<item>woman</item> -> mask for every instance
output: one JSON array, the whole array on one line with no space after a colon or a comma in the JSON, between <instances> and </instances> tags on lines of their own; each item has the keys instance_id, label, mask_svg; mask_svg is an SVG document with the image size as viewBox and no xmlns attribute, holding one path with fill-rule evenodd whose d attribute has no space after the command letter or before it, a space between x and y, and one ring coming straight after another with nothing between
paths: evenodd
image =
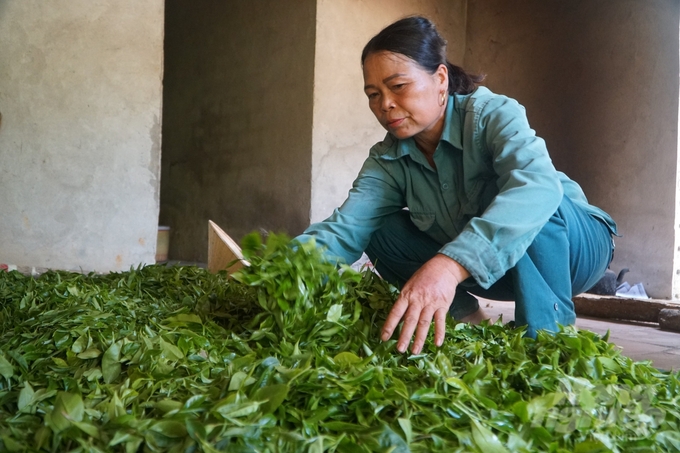
<instances>
[{"instance_id":1,"label":"woman","mask_svg":"<svg viewBox=\"0 0 680 453\"><path fill-rule=\"evenodd\" d=\"M424 17L410 17L394 22L369 41L361 55L368 106L388 133L383 141L373 146L345 202L325 221L311 225L298 239L307 241L312 235L329 256L352 263L365 251L383 278L403 289L383 326L382 339L389 340L400 321L404 320L396 349L405 352L415 332L411 350L415 355L421 351L433 319L435 324L435 345L443 344L447 313L462 321L482 318L475 295L495 300L516 300L515 324L527 326L527 334L534 337L539 329L553 331L576 320L571 296L588 289L603 275L611 259L616 226L611 217L599 208L589 205L581 188L553 166L544 143L529 126L522 105L476 84L481 81L446 61L446 44L432 23Z\"/></svg>"}]
</instances>

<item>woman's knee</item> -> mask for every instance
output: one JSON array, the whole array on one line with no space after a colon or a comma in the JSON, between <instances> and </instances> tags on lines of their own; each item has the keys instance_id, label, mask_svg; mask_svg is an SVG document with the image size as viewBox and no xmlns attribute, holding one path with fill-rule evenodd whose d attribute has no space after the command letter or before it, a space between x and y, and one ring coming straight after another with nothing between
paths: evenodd
<instances>
[{"instance_id":1,"label":"woman's knee","mask_svg":"<svg viewBox=\"0 0 680 453\"><path fill-rule=\"evenodd\" d=\"M564 281L560 275L568 276L573 294L577 294L587 289L599 279L606 269L611 257L612 246L611 237L607 226L574 203L569 198L565 197L557 210L541 230L527 250L527 254L542 274L549 276L548 281Z\"/></svg>"}]
</instances>

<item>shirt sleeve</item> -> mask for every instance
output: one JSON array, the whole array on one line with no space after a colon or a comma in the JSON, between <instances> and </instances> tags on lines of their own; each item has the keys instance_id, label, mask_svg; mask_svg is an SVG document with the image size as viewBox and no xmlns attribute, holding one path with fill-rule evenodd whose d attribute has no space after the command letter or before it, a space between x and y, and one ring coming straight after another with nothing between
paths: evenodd
<instances>
[{"instance_id":1,"label":"shirt sleeve","mask_svg":"<svg viewBox=\"0 0 680 453\"><path fill-rule=\"evenodd\" d=\"M467 269L481 287L488 288L505 274L524 254L538 233L557 209L563 197L563 189L556 171L549 156L544 140L538 137L528 124L524 108L512 99L499 96L491 99L480 110L468 112L474 122L474 151L489 152L494 172L498 175L497 184L498 193L480 216L472 218L456 238L441 248L440 253L450 257Z\"/></svg>"},{"instance_id":2,"label":"shirt sleeve","mask_svg":"<svg viewBox=\"0 0 680 453\"><path fill-rule=\"evenodd\" d=\"M354 182L344 203L338 208L324 221L312 224L299 236L294 239L303 242L308 242L313 236L317 245L324 250L324 256L329 260L350 264L356 261L367 247L373 233L383 225L384 217L401 209L405 206L403 194L394 178L384 166L389 165L395 167L394 162L388 161L383 162L372 151Z\"/></svg>"}]
</instances>

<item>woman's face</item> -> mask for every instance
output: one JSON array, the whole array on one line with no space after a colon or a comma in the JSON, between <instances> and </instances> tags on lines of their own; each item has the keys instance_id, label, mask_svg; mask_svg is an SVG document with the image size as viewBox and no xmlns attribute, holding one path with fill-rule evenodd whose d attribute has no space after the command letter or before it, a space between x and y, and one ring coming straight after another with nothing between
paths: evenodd
<instances>
[{"instance_id":1,"label":"woman's face","mask_svg":"<svg viewBox=\"0 0 680 453\"><path fill-rule=\"evenodd\" d=\"M367 55L363 65L363 72L365 85L364 89L369 101L369 107L383 127L397 138L402 139L412 137L429 141L438 142L442 131L446 106L441 104L443 93L447 93L448 83L448 72L446 66L441 65L434 74L430 74L419 66L416 62L401 54L384 51Z\"/></svg>"}]
</instances>

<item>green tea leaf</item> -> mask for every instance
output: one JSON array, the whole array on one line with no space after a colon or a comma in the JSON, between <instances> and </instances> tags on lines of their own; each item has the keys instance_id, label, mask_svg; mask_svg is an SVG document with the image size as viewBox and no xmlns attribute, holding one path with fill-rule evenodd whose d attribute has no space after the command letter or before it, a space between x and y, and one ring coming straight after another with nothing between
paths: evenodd
<instances>
[{"instance_id":1,"label":"green tea leaf","mask_svg":"<svg viewBox=\"0 0 680 453\"><path fill-rule=\"evenodd\" d=\"M54 407L51 413L51 426L55 432L60 432L70 427L73 422L79 422L83 420L84 410L84 405L80 395L66 392L59 392L56 397Z\"/></svg>"},{"instance_id":2,"label":"green tea leaf","mask_svg":"<svg viewBox=\"0 0 680 453\"><path fill-rule=\"evenodd\" d=\"M199 315L193 314L186 314L182 313L177 315L166 318L166 322L173 323L190 323L201 324L203 323Z\"/></svg>"},{"instance_id":3,"label":"green tea leaf","mask_svg":"<svg viewBox=\"0 0 680 453\"><path fill-rule=\"evenodd\" d=\"M228 391L232 391L239 390L242 386L245 387L249 386L256 382L256 379L249 376L245 372L239 371L233 375L229 383Z\"/></svg>"},{"instance_id":4,"label":"green tea leaf","mask_svg":"<svg viewBox=\"0 0 680 453\"><path fill-rule=\"evenodd\" d=\"M46 426L42 426L37 429L35 433L33 445L34 445L36 449L40 449L46 447L51 437L51 433L50 429Z\"/></svg>"},{"instance_id":5,"label":"green tea leaf","mask_svg":"<svg viewBox=\"0 0 680 453\"><path fill-rule=\"evenodd\" d=\"M396 433L386 425L384 425L383 429L378 438L379 444L381 448L387 449L392 453L410 453L409 447L405 441Z\"/></svg>"},{"instance_id":6,"label":"green tea leaf","mask_svg":"<svg viewBox=\"0 0 680 453\"><path fill-rule=\"evenodd\" d=\"M14 374L14 370L12 365L6 360L4 356L0 355L0 375L1 375L7 379L10 379Z\"/></svg>"},{"instance_id":7,"label":"green tea leaf","mask_svg":"<svg viewBox=\"0 0 680 453\"><path fill-rule=\"evenodd\" d=\"M214 409L215 411L219 413L225 417L234 418L244 417L245 416L250 415L258 411L260 406L263 402L257 401L253 402L245 403L237 403L227 404L221 405Z\"/></svg>"},{"instance_id":8,"label":"green tea leaf","mask_svg":"<svg viewBox=\"0 0 680 453\"><path fill-rule=\"evenodd\" d=\"M575 445L574 449L574 453L603 453L611 451L603 445L600 441L596 440L586 440Z\"/></svg>"},{"instance_id":9,"label":"green tea leaf","mask_svg":"<svg viewBox=\"0 0 680 453\"><path fill-rule=\"evenodd\" d=\"M336 355L333 359L335 363L341 366L347 367L362 362L362 359L352 352L345 351Z\"/></svg>"},{"instance_id":10,"label":"green tea leaf","mask_svg":"<svg viewBox=\"0 0 680 453\"><path fill-rule=\"evenodd\" d=\"M121 373L120 352L120 342L113 342L111 345L102 356L101 369L104 380L105 383L109 384L115 381Z\"/></svg>"},{"instance_id":11,"label":"green tea leaf","mask_svg":"<svg viewBox=\"0 0 680 453\"><path fill-rule=\"evenodd\" d=\"M179 360L185 357L179 348L172 344L165 341L161 338L159 341L164 356L170 360Z\"/></svg>"},{"instance_id":12,"label":"green tea leaf","mask_svg":"<svg viewBox=\"0 0 680 453\"><path fill-rule=\"evenodd\" d=\"M333 304L329 309L328 314L326 318L327 321L332 322L339 322L341 317L342 317L342 304Z\"/></svg>"},{"instance_id":13,"label":"green tea leaf","mask_svg":"<svg viewBox=\"0 0 680 453\"><path fill-rule=\"evenodd\" d=\"M101 351L99 349L95 348L90 348L78 354L77 353L77 357L84 360L96 358L100 356L101 355Z\"/></svg>"},{"instance_id":14,"label":"green tea leaf","mask_svg":"<svg viewBox=\"0 0 680 453\"><path fill-rule=\"evenodd\" d=\"M167 437L174 438L180 438L185 437L187 433L185 425L177 421L169 420L165 420L156 422L150 426L150 430L157 432Z\"/></svg>"},{"instance_id":15,"label":"green tea leaf","mask_svg":"<svg viewBox=\"0 0 680 453\"><path fill-rule=\"evenodd\" d=\"M262 402L260 409L263 414L272 413L281 405L287 396L290 389L288 385L284 384L275 384L264 387L257 390L253 397L254 400Z\"/></svg>"},{"instance_id":16,"label":"green tea leaf","mask_svg":"<svg viewBox=\"0 0 680 453\"><path fill-rule=\"evenodd\" d=\"M12 452L22 452L26 450L25 447L15 440L8 435L0 435L0 439L4 447L3 451Z\"/></svg>"},{"instance_id":17,"label":"green tea leaf","mask_svg":"<svg viewBox=\"0 0 680 453\"><path fill-rule=\"evenodd\" d=\"M100 436L99 430L95 425L85 422L73 421L72 423L79 429L88 435L96 438Z\"/></svg>"},{"instance_id":18,"label":"green tea leaf","mask_svg":"<svg viewBox=\"0 0 680 453\"><path fill-rule=\"evenodd\" d=\"M20 411L24 411L24 409L28 408L33 401L35 393L31 385L25 381L23 389L19 392L19 396L18 400L17 407Z\"/></svg>"},{"instance_id":19,"label":"green tea leaf","mask_svg":"<svg viewBox=\"0 0 680 453\"><path fill-rule=\"evenodd\" d=\"M58 357L53 357L52 360L54 364L58 367L63 368L69 368L69 366L68 364L65 360Z\"/></svg>"},{"instance_id":20,"label":"green tea leaf","mask_svg":"<svg viewBox=\"0 0 680 453\"><path fill-rule=\"evenodd\" d=\"M655 442L667 449L667 451L680 451L680 432L674 431L663 431L655 434L654 438Z\"/></svg>"},{"instance_id":21,"label":"green tea leaf","mask_svg":"<svg viewBox=\"0 0 680 453\"><path fill-rule=\"evenodd\" d=\"M101 377L103 376L103 375L100 368L96 367L97 368L91 368L83 372L83 377L89 381L95 381Z\"/></svg>"},{"instance_id":22,"label":"green tea leaf","mask_svg":"<svg viewBox=\"0 0 680 453\"><path fill-rule=\"evenodd\" d=\"M88 340L87 336L83 335L82 335L72 344L71 348L72 352L78 354L85 350L87 348Z\"/></svg>"},{"instance_id":23,"label":"green tea leaf","mask_svg":"<svg viewBox=\"0 0 680 453\"><path fill-rule=\"evenodd\" d=\"M487 453L509 453L507 449L503 445L496 435L477 421L473 419L471 422L472 437L480 452Z\"/></svg>"},{"instance_id":24,"label":"green tea leaf","mask_svg":"<svg viewBox=\"0 0 680 453\"><path fill-rule=\"evenodd\" d=\"M413 436L412 427L410 420L405 418L398 418L398 422L404 433L406 440L406 441L409 445L413 440Z\"/></svg>"},{"instance_id":25,"label":"green tea leaf","mask_svg":"<svg viewBox=\"0 0 680 453\"><path fill-rule=\"evenodd\" d=\"M596 403L594 398L589 389L583 388L580 393L579 398L579 403L582 409L587 412L592 410L596 407Z\"/></svg>"},{"instance_id":26,"label":"green tea leaf","mask_svg":"<svg viewBox=\"0 0 680 453\"><path fill-rule=\"evenodd\" d=\"M180 402L175 400L167 399L162 400L155 403L155 407L164 414L172 411L176 411L180 410L184 405Z\"/></svg>"}]
</instances>

